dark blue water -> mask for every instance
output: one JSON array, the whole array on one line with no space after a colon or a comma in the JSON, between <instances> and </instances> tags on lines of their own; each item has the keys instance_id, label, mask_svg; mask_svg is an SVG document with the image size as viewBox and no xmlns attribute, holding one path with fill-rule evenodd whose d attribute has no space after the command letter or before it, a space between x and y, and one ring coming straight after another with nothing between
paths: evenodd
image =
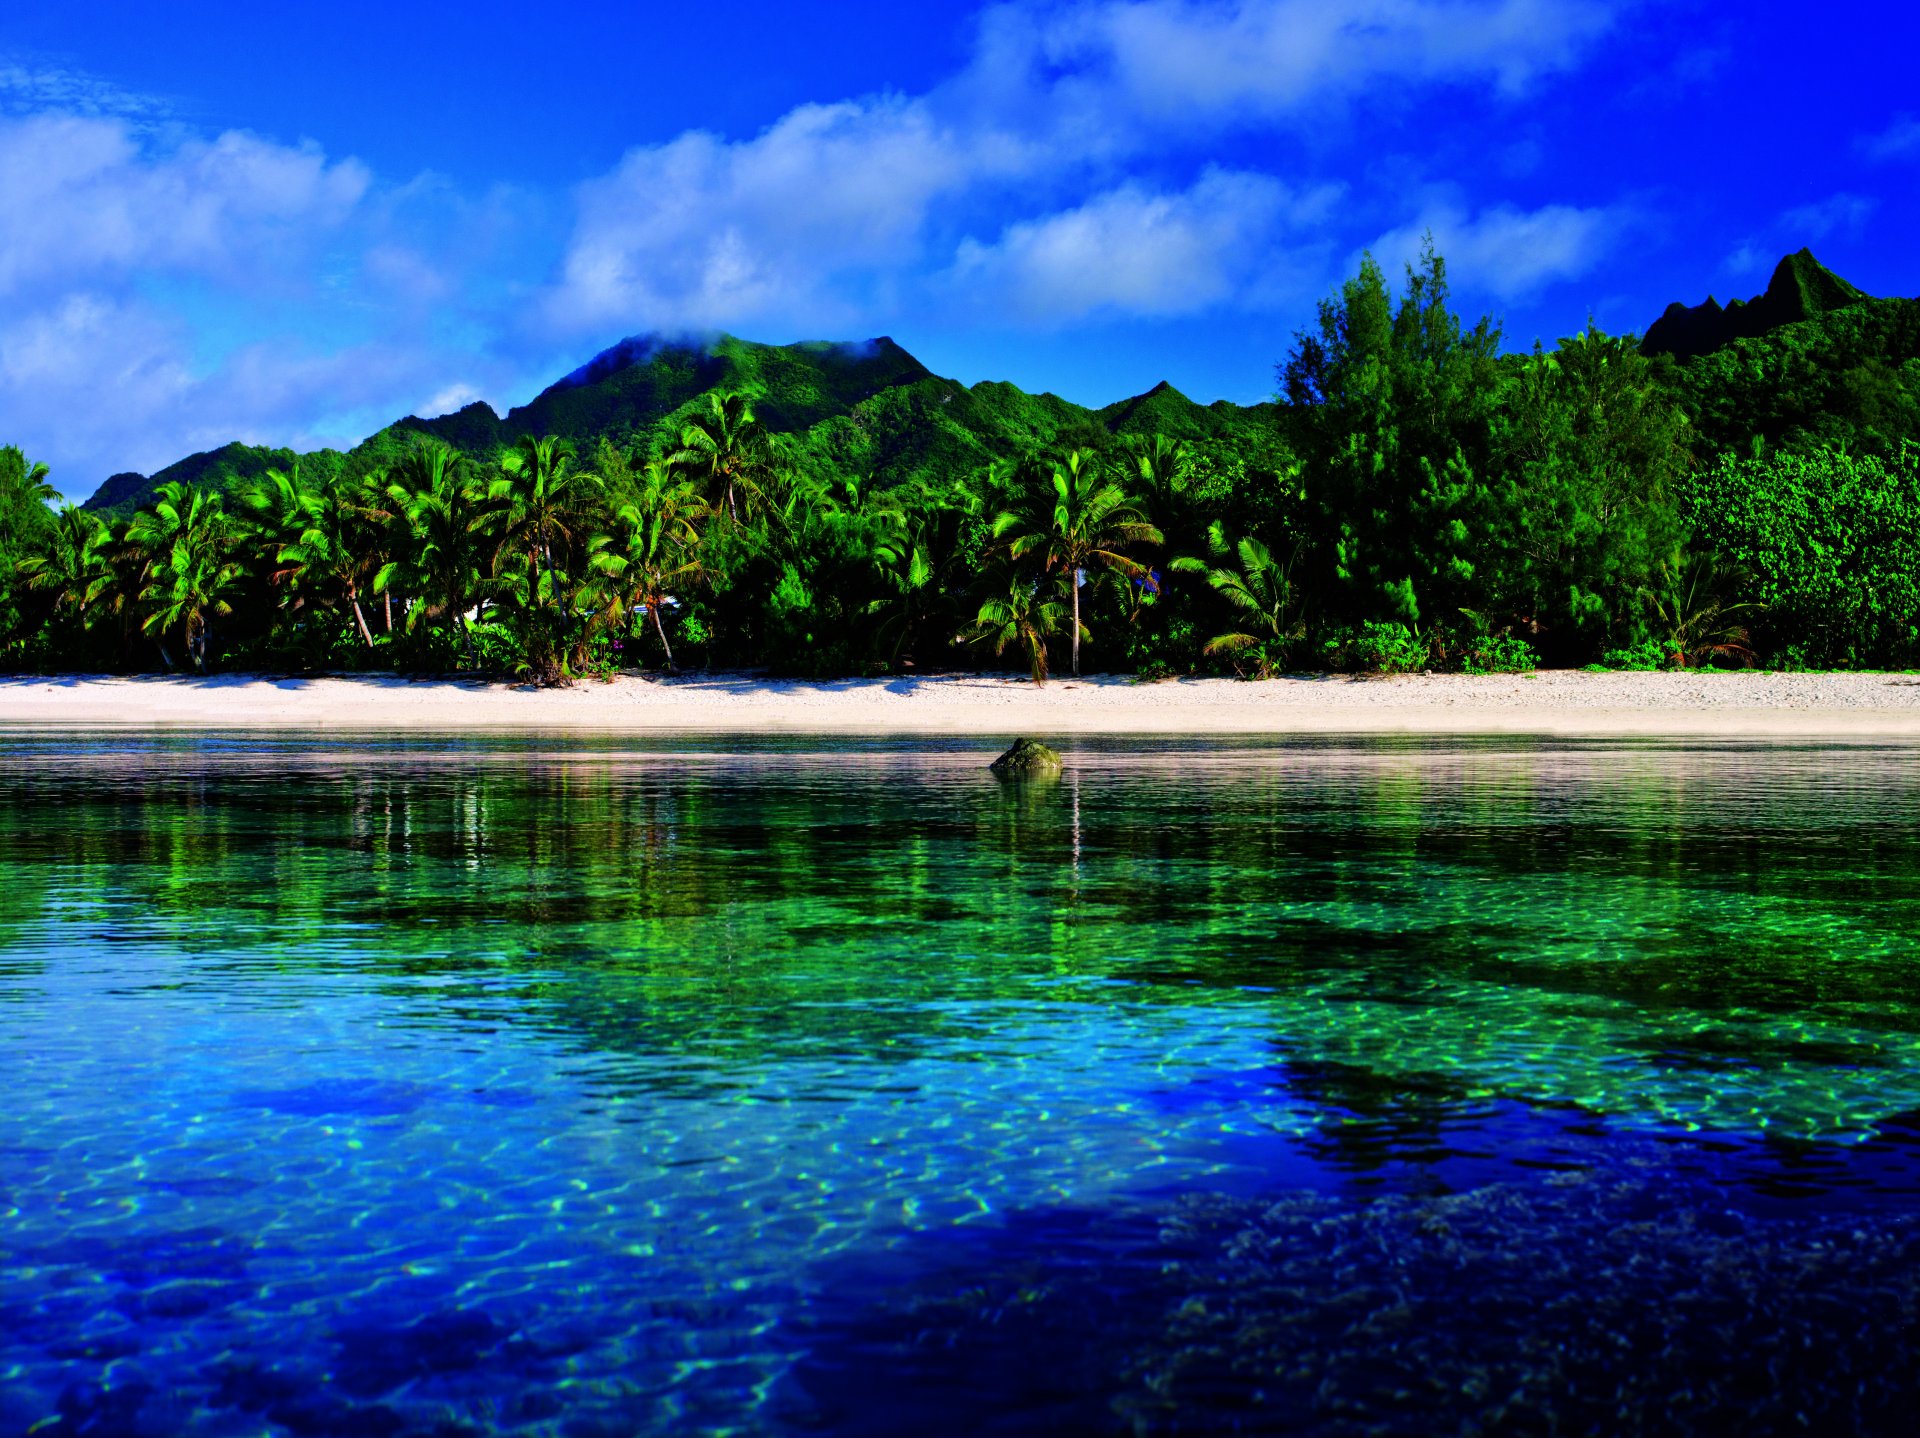
<instances>
[{"instance_id":1,"label":"dark blue water","mask_svg":"<svg viewBox=\"0 0 1920 1438\"><path fill-rule=\"evenodd\" d=\"M1903 748L1524 744L1082 745L1060 782L1004 786L983 773L993 745L112 739L13 736L0 790L0 1432L153 1434L1230 1431L1907 1431L1920 1307L1920 754Z\"/></svg>"}]
</instances>

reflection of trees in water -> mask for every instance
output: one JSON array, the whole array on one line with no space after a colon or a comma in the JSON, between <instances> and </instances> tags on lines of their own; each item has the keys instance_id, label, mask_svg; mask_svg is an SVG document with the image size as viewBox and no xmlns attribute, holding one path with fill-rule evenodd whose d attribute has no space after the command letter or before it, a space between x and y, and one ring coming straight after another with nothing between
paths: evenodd
<instances>
[{"instance_id":1,"label":"reflection of trees in water","mask_svg":"<svg viewBox=\"0 0 1920 1438\"><path fill-rule=\"evenodd\" d=\"M700 1055L740 1068L766 1057L967 1053L991 1038L949 1003L1113 1002L1109 976L1133 979L1127 1002L1282 1001L1292 988L1421 1010L1466 986L1533 992L1549 1003L1628 1002L1650 1012L1743 1009L1909 1028L1920 1001L1906 909L1920 865L1912 766L1867 757L1851 787L1836 787L1826 761L1736 754L1424 752L1386 747L1164 760L1082 756L1058 782L1007 784L906 756L838 767L760 759L412 758L371 750L327 763L164 756L140 764L29 765L4 780L0 864L10 875L0 925L40 924L42 894L134 912L201 955L200 968L346 964L389 974L510 976L519 1018L560 1029L591 1050ZM498 989L393 990L452 1019L501 1019Z\"/></svg>"}]
</instances>

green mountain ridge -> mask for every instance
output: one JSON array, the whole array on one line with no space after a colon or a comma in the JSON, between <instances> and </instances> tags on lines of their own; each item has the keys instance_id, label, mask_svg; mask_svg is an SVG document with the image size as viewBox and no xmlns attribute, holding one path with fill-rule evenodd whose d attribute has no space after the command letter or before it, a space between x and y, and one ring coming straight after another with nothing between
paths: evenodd
<instances>
[{"instance_id":1,"label":"green mountain ridge","mask_svg":"<svg viewBox=\"0 0 1920 1438\"><path fill-rule=\"evenodd\" d=\"M998 380L968 385L936 375L892 339L771 345L724 335L705 340L641 335L620 341L503 416L482 401L434 418L401 418L347 451L324 449L306 453L236 442L185 457L152 475L118 473L101 484L84 508L121 511L137 506L170 479L228 490L298 461L313 481L363 473L401 461L425 435L486 461L526 434L566 436L587 456L604 440L625 449L671 436L712 392L749 391L761 421L785 442L797 467L818 477L884 486L951 478L1040 446L1109 444L1127 434L1160 434L1196 445L1222 463L1264 465L1283 442L1277 404L1198 403L1166 383L1097 410ZM1780 260L1764 293L1749 302L1674 304L1648 329L1640 350L1674 358L1665 380L1713 451L1743 445L1753 436L1787 446L1827 440L1844 429L1878 451L1920 435L1920 301L1870 297L1801 250Z\"/></svg>"},{"instance_id":2,"label":"green mountain ridge","mask_svg":"<svg viewBox=\"0 0 1920 1438\"><path fill-rule=\"evenodd\" d=\"M711 392L752 392L757 415L773 434L786 436L800 467L886 486L966 472L1037 445L1109 441L1117 435L1153 432L1205 443L1267 427L1273 405L1198 404L1168 384L1097 410L996 380L967 385L935 375L888 336L857 342L813 341L781 346L723 336L704 342L637 335L612 346L503 417L483 401L435 418L403 417L345 452L324 449L307 453L238 443L188 456L150 476L122 473L104 482L83 507L95 510L128 508L143 502L165 481L185 481L229 489L298 460L311 479L364 472L399 461L426 435L484 460L526 434L568 437L586 454L604 440L624 448L673 432Z\"/></svg>"},{"instance_id":3,"label":"green mountain ridge","mask_svg":"<svg viewBox=\"0 0 1920 1438\"><path fill-rule=\"evenodd\" d=\"M1695 307L1674 301L1647 330L1640 349L1647 355L1669 354L1681 361L1713 352L1739 339L1758 338L1784 325L1814 318L1873 298L1822 265L1806 247L1780 260L1764 293L1747 302L1735 298L1724 309L1712 295Z\"/></svg>"}]
</instances>

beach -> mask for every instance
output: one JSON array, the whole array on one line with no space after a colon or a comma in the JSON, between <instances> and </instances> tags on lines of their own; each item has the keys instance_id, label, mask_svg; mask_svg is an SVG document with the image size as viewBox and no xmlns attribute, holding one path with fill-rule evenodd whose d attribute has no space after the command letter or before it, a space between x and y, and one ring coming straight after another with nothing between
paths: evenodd
<instances>
[{"instance_id":1,"label":"beach","mask_svg":"<svg viewBox=\"0 0 1920 1438\"><path fill-rule=\"evenodd\" d=\"M1517 675L1292 676L1258 683L1208 677L1141 683L1119 675L1053 680L1042 686L1006 675L958 674L816 681L767 678L750 674L693 673L665 679L633 675L545 690L499 680L381 676L65 676L0 678L0 727L289 730L796 733L971 735L1500 734L1730 738L1920 738L1920 675L1899 673L1620 672L1544 671Z\"/></svg>"}]
</instances>

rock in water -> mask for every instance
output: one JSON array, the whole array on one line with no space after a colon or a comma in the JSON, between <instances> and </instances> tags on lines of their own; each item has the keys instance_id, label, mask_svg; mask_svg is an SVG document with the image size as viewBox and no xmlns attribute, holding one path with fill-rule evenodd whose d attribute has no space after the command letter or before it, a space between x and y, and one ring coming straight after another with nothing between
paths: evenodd
<instances>
[{"instance_id":1,"label":"rock in water","mask_svg":"<svg viewBox=\"0 0 1920 1438\"><path fill-rule=\"evenodd\" d=\"M1003 777L1020 777L1042 774L1057 774L1063 767L1060 755L1050 748L1033 740L1023 738L1015 742L1009 750L991 764L991 771Z\"/></svg>"}]
</instances>

